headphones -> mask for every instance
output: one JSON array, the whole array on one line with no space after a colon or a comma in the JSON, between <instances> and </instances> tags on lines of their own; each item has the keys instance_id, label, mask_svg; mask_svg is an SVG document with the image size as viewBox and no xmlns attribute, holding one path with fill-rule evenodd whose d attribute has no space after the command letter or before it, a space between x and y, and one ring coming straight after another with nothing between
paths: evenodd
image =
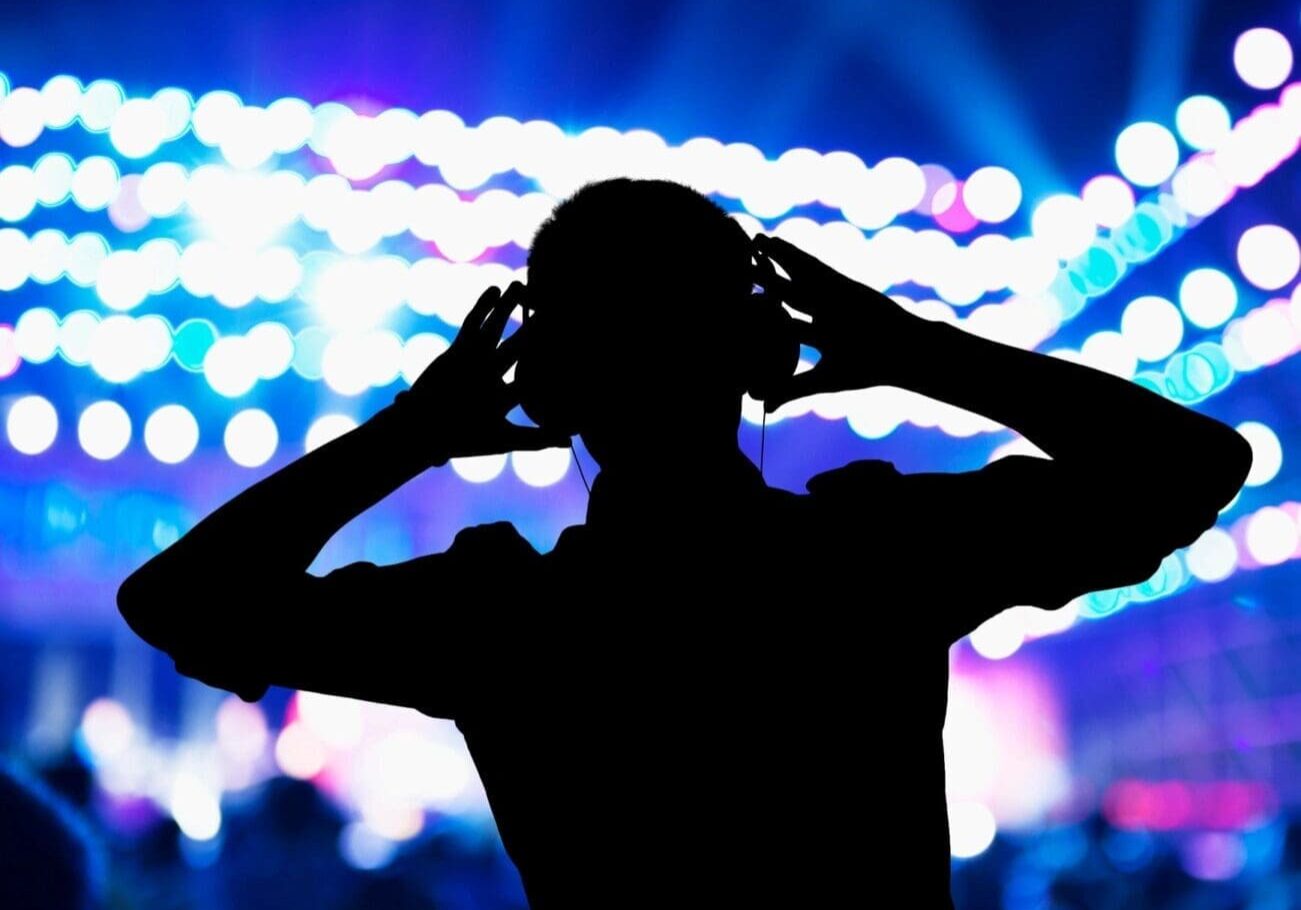
<instances>
[{"instance_id":1,"label":"headphones","mask_svg":"<svg viewBox=\"0 0 1301 910\"><path fill-rule=\"evenodd\" d=\"M537 424L571 437L579 433L577 415L572 408L583 381L567 354L563 328L551 314L525 306L524 318L528 334L519 347L513 382L517 396L526 415ZM756 282L747 300L739 306L738 333L732 353L736 357L741 389L753 399L762 401L778 390L794 374L799 362L800 347L794 318L785 310L779 299ZM766 424L766 410L761 432L760 465L761 472Z\"/></svg>"}]
</instances>

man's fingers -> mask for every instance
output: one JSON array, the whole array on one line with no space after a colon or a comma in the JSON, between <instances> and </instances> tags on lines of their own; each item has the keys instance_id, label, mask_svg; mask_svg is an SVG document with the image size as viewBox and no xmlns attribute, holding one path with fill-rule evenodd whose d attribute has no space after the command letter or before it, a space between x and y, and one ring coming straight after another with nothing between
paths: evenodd
<instances>
[{"instance_id":1,"label":"man's fingers","mask_svg":"<svg viewBox=\"0 0 1301 910\"><path fill-rule=\"evenodd\" d=\"M516 424L509 424L502 430L501 441L501 448L505 451L538 450L550 448L567 448L570 444L570 438L566 435L538 427L529 427Z\"/></svg>"},{"instance_id":2,"label":"man's fingers","mask_svg":"<svg viewBox=\"0 0 1301 910\"><path fill-rule=\"evenodd\" d=\"M825 375L815 367L793 376L782 385L762 400L766 413L771 413L787 402L828 390L824 383Z\"/></svg>"},{"instance_id":3,"label":"man's fingers","mask_svg":"<svg viewBox=\"0 0 1301 910\"><path fill-rule=\"evenodd\" d=\"M483 321L483 333L487 342L494 345L499 340L512 312L521 304L521 295L518 289L523 287L521 282L516 281L512 283L502 295L496 308L491 310Z\"/></svg>"},{"instance_id":4,"label":"man's fingers","mask_svg":"<svg viewBox=\"0 0 1301 910\"><path fill-rule=\"evenodd\" d=\"M489 286L480 296L463 321L461 334L467 333L475 333L481 326L486 316L490 313L501 297L501 290L495 286Z\"/></svg>"},{"instance_id":5,"label":"man's fingers","mask_svg":"<svg viewBox=\"0 0 1301 910\"><path fill-rule=\"evenodd\" d=\"M798 308L814 314L823 309L820 297L826 293L828 273L839 277L839 273L814 257L784 240L756 234L756 243L761 279L757 282L767 290L771 289L783 300ZM784 278L776 273L773 262L781 266L791 278Z\"/></svg>"},{"instance_id":6,"label":"man's fingers","mask_svg":"<svg viewBox=\"0 0 1301 910\"><path fill-rule=\"evenodd\" d=\"M501 373L506 372L519 358L521 352L524 347L531 332L529 322L526 320L508 337L502 341L496 348L497 363Z\"/></svg>"},{"instance_id":7,"label":"man's fingers","mask_svg":"<svg viewBox=\"0 0 1301 910\"><path fill-rule=\"evenodd\" d=\"M757 258L759 264L754 267L754 282L762 287L765 291L783 299L788 299L794 291L794 287L790 279L778 275L772 266L771 261L765 256L760 253Z\"/></svg>"},{"instance_id":8,"label":"man's fingers","mask_svg":"<svg viewBox=\"0 0 1301 910\"><path fill-rule=\"evenodd\" d=\"M794 325L794 335L801 344L820 349L822 342L820 333L813 322L792 317L791 321Z\"/></svg>"},{"instance_id":9,"label":"man's fingers","mask_svg":"<svg viewBox=\"0 0 1301 910\"><path fill-rule=\"evenodd\" d=\"M754 240L759 250L771 258L787 272L796 282L803 277L812 277L831 269L825 263L791 243L781 238L758 233Z\"/></svg>"}]
</instances>

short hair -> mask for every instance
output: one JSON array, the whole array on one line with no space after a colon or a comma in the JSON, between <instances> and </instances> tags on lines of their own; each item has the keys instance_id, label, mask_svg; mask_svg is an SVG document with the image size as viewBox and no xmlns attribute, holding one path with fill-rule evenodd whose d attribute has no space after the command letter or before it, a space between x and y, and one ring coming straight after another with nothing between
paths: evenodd
<instances>
[{"instance_id":1,"label":"short hair","mask_svg":"<svg viewBox=\"0 0 1301 910\"><path fill-rule=\"evenodd\" d=\"M8 910L39 908L43 910L91 910L100 906L103 875L103 860L85 824L66 803L39 782L0 762L0 905Z\"/></svg>"},{"instance_id":2,"label":"short hair","mask_svg":"<svg viewBox=\"0 0 1301 910\"><path fill-rule=\"evenodd\" d=\"M753 288L749 239L741 225L719 205L691 187L669 180L620 177L585 184L557 205L537 231L530 246L527 267L529 288L562 294L573 289L617 288L619 296L642 299L680 292L685 285L707 298L743 301Z\"/></svg>"}]
</instances>

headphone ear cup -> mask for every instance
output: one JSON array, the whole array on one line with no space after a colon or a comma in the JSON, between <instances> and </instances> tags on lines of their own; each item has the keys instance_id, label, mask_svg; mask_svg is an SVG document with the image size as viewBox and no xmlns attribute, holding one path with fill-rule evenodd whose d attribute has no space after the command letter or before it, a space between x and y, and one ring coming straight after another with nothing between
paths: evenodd
<instances>
[{"instance_id":1,"label":"headphone ear cup","mask_svg":"<svg viewBox=\"0 0 1301 910\"><path fill-rule=\"evenodd\" d=\"M746 392L751 398L762 401L774 394L794 375L799 363L800 344L796 332L795 321L777 300L763 295L755 295L755 301L750 305L753 311L746 321L742 368Z\"/></svg>"},{"instance_id":2,"label":"headphone ear cup","mask_svg":"<svg viewBox=\"0 0 1301 910\"><path fill-rule=\"evenodd\" d=\"M522 410L538 426L572 436L576 434L573 416L567 406L567 396L561 393L558 372L549 355L551 348L540 336L545 333L545 327L534 324L530 326L531 336L521 348L516 360L513 384ZM538 316L532 315L529 321L536 322Z\"/></svg>"}]
</instances>

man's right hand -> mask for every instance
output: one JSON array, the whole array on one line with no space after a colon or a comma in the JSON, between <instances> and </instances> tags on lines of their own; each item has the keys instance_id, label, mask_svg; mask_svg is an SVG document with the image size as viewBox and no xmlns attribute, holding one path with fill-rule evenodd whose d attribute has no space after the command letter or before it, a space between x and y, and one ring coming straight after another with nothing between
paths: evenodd
<instances>
[{"instance_id":1,"label":"man's right hand","mask_svg":"<svg viewBox=\"0 0 1301 910\"><path fill-rule=\"evenodd\" d=\"M569 446L569 437L542 429L515 424L506 419L506 414L519 403L511 385L502 379L518 357L520 346L529 329L527 320L506 340L498 345L511 313L524 302L525 284L515 280L504 293L494 286L484 291L464 321L450 348L432 361L411 387L395 397L395 407L422 424L420 442L428 446L431 464L444 464L448 458Z\"/></svg>"},{"instance_id":2,"label":"man's right hand","mask_svg":"<svg viewBox=\"0 0 1301 910\"><path fill-rule=\"evenodd\" d=\"M760 286L792 308L811 316L811 321L797 321L799 342L817 349L821 358L812 369L793 375L785 385L763 401L769 413L788 401L813 394L854 390L880 385L900 385L903 373L901 369L923 346L928 321L909 312L888 296L847 276L785 240L758 233L754 240ZM790 277L782 278L772 266L777 263Z\"/></svg>"}]
</instances>

